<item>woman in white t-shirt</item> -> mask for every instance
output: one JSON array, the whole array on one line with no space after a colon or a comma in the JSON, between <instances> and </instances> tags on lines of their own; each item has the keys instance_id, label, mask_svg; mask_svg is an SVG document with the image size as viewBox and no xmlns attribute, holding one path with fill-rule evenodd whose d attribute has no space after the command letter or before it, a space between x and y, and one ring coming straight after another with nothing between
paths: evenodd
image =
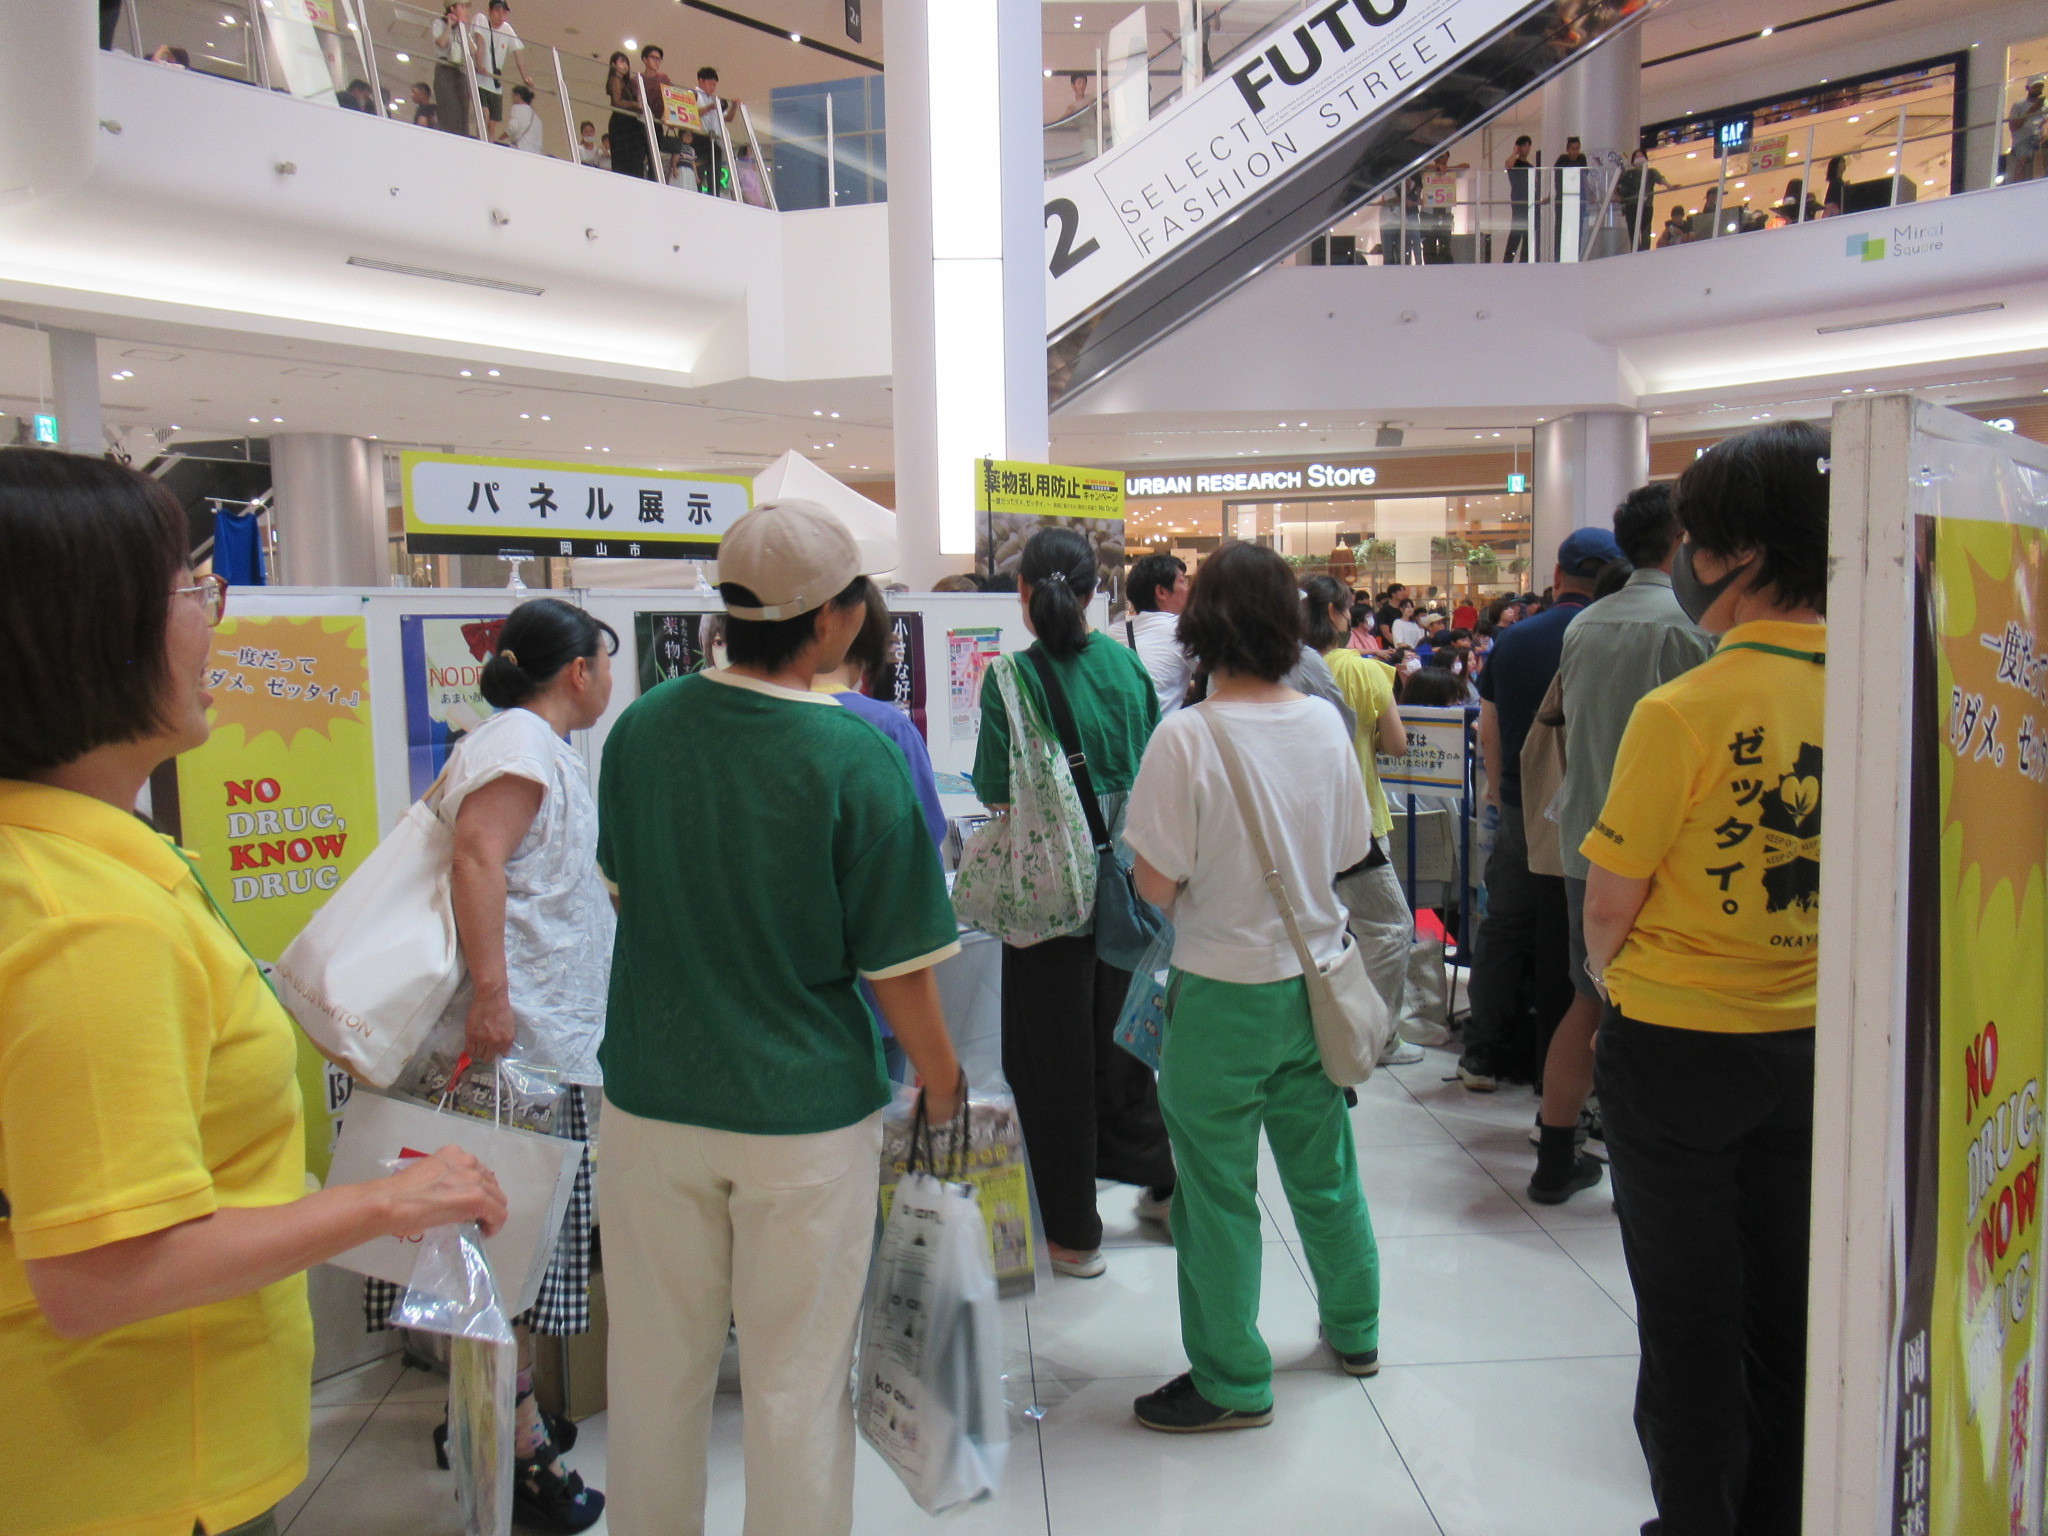
<instances>
[{"instance_id":1,"label":"woman in white t-shirt","mask_svg":"<svg viewBox=\"0 0 2048 1536\"><path fill-rule=\"evenodd\" d=\"M497 712L456 743L439 786L438 810L454 829L452 904L468 977L400 1084L409 1091L433 1097L458 1065L492 1083L497 1058L509 1056L556 1069L563 1088L554 1134L588 1142L591 1104L603 1082L596 1055L604 1032L616 914L596 861L598 815L583 756L566 738L598 721L610 700L616 632L581 609L553 598L534 598L508 615L481 672L480 691ZM586 1152L535 1306L517 1322L521 1351L515 1434L514 1502L521 1524L556 1532L583 1531L603 1513L604 1497L561 1466L556 1454L573 1442L574 1424L540 1415L531 1394L531 1334L578 1335L590 1328L592 1163ZM373 1328L388 1318L396 1291L372 1280L367 1304Z\"/></svg>"},{"instance_id":2,"label":"woman in white t-shirt","mask_svg":"<svg viewBox=\"0 0 2048 1536\"><path fill-rule=\"evenodd\" d=\"M1325 1337L1346 1373L1367 1377L1378 1370L1378 1261L1343 1092L1323 1073L1298 960L1253 849L1211 730L1226 730L1239 751L1264 831L1312 955L1334 959L1344 943L1346 912L1332 889L1336 873L1362 862L1371 848L1371 811L1350 736L1335 707L1283 685L1302 646L1302 606L1295 576L1279 554L1252 544L1229 544L1210 557L1196 577L1178 632L1212 680L1207 701L1165 719L1151 739L1129 802L1126 830L1141 895L1172 912L1176 935L1158 1093L1180 1173L1171 1220L1178 1259L1183 1341L1193 1369L1133 1405L1141 1424L1175 1433L1256 1426L1272 1420L1271 1357L1256 1328L1262 1253L1256 1165L1260 1130L1268 1137L1315 1278Z\"/></svg>"}]
</instances>

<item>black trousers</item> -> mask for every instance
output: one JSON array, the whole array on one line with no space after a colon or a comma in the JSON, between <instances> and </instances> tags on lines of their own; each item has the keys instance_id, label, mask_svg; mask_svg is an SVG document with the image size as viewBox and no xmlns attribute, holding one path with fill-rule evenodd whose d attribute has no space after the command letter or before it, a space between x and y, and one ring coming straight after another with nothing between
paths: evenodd
<instances>
[{"instance_id":1,"label":"black trousers","mask_svg":"<svg viewBox=\"0 0 2048 1536\"><path fill-rule=\"evenodd\" d=\"M1111 1039L1131 976L1098 960L1092 935L1052 939L1024 948L1003 946L1003 1067L1017 1105L1047 1235L1055 1245L1086 1251L1099 1247L1103 1228L1095 1205L1097 1178L1167 1190L1176 1180L1153 1072Z\"/></svg>"},{"instance_id":2,"label":"black trousers","mask_svg":"<svg viewBox=\"0 0 2048 1536\"><path fill-rule=\"evenodd\" d=\"M1610 1006L1599 1032L1596 1075L1626 1259L1636 1294L1641 1355L1635 1418L1665 1536L1796 1536L1800 1530L1813 1108L1814 1031L1726 1034L1659 1026L1629 1019Z\"/></svg>"},{"instance_id":3,"label":"black trousers","mask_svg":"<svg viewBox=\"0 0 2048 1536\"><path fill-rule=\"evenodd\" d=\"M609 120L608 133L611 144L612 169L617 173L641 179L658 179L653 163L652 148L644 121L640 116L615 111Z\"/></svg>"},{"instance_id":4,"label":"black trousers","mask_svg":"<svg viewBox=\"0 0 2048 1536\"><path fill-rule=\"evenodd\" d=\"M1471 1014L1464 1038L1465 1049L1480 1068L1518 1080L1533 1081L1540 1073L1550 1036L1574 997L1569 974L1569 915L1563 878L1530 872L1522 807L1503 804L1500 824L1486 868L1487 910L1476 935L1470 983Z\"/></svg>"}]
</instances>

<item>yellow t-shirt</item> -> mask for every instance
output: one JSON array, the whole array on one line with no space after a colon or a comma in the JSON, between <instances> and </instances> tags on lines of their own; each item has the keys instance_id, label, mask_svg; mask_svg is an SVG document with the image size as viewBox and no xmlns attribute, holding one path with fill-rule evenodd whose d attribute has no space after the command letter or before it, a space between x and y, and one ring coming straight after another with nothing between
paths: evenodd
<instances>
[{"instance_id":1,"label":"yellow t-shirt","mask_svg":"<svg viewBox=\"0 0 2048 1536\"><path fill-rule=\"evenodd\" d=\"M191 1536L196 1522L217 1533L263 1514L302 1481L307 1467L312 1339L303 1275L227 1301L149 1320L78 1342L58 1337L38 1309L21 1261L65 1256L232 1208L278 1206L303 1196L305 1164L293 1025L175 850L136 818L81 794L0 778L0 1185L10 1214L0 1221L0 1383L13 1410L0 1434L0 1523L11 1536Z\"/></svg>"},{"instance_id":2,"label":"yellow t-shirt","mask_svg":"<svg viewBox=\"0 0 2048 1536\"><path fill-rule=\"evenodd\" d=\"M1629 1018L1666 1026L1729 1033L1762 1033L1812 1027L1815 1017L1825 667L1807 658L1826 651L1826 626L1768 621L1740 625L1726 634L1713 658L1640 699L1622 738L1608 799L1580 850L1590 861L1626 878L1650 878L1649 895L1628 938L1604 974L1610 995ZM1758 644L1798 652L1797 657L1750 649Z\"/></svg>"},{"instance_id":3,"label":"yellow t-shirt","mask_svg":"<svg viewBox=\"0 0 2048 1536\"><path fill-rule=\"evenodd\" d=\"M1374 838L1387 836L1391 831L1392 817L1377 768L1377 722L1395 706L1392 669L1367 655L1339 646L1323 653L1339 688L1356 719L1354 747L1367 788Z\"/></svg>"}]
</instances>

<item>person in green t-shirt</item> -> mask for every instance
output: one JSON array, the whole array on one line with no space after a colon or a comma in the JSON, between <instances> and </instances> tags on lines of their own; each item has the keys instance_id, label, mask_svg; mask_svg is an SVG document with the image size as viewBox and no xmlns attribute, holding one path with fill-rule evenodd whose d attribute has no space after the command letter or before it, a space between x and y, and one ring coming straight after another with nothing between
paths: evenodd
<instances>
[{"instance_id":1,"label":"person in green t-shirt","mask_svg":"<svg viewBox=\"0 0 2048 1536\"><path fill-rule=\"evenodd\" d=\"M930 1119L949 1120L966 1089L943 1019L933 966L957 950L957 929L940 864L900 752L868 723L812 688L813 678L838 666L865 619L867 582L853 538L819 506L792 500L754 509L724 536L720 556L729 667L665 681L632 704L613 727L602 756L598 861L620 905L602 1062L606 1099L600 1153L610 1314L610 1513L636 1530L701 1524L712 1399L729 1323L737 1325L747 1417L748 1527L779 1531L844 1530L851 1526L854 1420L846 1387L878 1200L882 1110L889 1096L875 1021L858 988L864 979L922 1080Z\"/></svg>"},{"instance_id":2,"label":"person in green t-shirt","mask_svg":"<svg viewBox=\"0 0 2048 1536\"><path fill-rule=\"evenodd\" d=\"M1141 1186L1136 1210L1141 1219L1165 1221L1176 1176L1152 1072L1111 1040L1131 976L1097 958L1092 917L1080 933L1002 949L1003 1071L1016 1100L1055 1273L1093 1278L1106 1272L1096 1194L1097 1178ZM1045 528L1032 537L1021 555L1017 581L1027 626L1037 639L1027 653L1043 656L1067 698L1107 828L1119 836L1125 801L1160 713L1155 684L1133 650L1087 628L1086 607L1098 583L1098 567L1089 540L1070 528ZM991 811L1006 811L1011 801L1009 720L991 691L983 709L972 783ZM1026 707L1049 723L1045 693L1034 663L1009 657Z\"/></svg>"}]
</instances>

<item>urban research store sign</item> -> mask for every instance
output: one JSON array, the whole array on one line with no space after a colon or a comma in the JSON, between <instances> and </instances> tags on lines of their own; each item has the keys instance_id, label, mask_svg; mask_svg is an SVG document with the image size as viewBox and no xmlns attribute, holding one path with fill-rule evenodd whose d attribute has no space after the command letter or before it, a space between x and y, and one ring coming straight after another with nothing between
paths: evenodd
<instances>
[{"instance_id":1,"label":"urban research store sign","mask_svg":"<svg viewBox=\"0 0 2048 1536\"><path fill-rule=\"evenodd\" d=\"M725 531L751 508L752 486L748 477L414 452L402 457L404 528L413 553L650 558L714 558Z\"/></svg>"},{"instance_id":2,"label":"urban research store sign","mask_svg":"<svg viewBox=\"0 0 2048 1536\"><path fill-rule=\"evenodd\" d=\"M1225 495L1243 493L1352 489L1375 486L1379 472L1372 465L1341 465L1316 462L1303 465L1282 465L1249 470L1175 470L1157 474L1126 475L1126 494L1136 498Z\"/></svg>"},{"instance_id":3,"label":"urban research store sign","mask_svg":"<svg viewBox=\"0 0 2048 1536\"><path fill-rule=\"evenodd\" d=\"M1212 76L1131 141L1046 183L1047 333L1057 336L1119 288L1229 215L1295 166L1437 76L1526 9L1526 0L1339 0L1309 13L1231 71Z\"/></svg>"}]
</instances>

